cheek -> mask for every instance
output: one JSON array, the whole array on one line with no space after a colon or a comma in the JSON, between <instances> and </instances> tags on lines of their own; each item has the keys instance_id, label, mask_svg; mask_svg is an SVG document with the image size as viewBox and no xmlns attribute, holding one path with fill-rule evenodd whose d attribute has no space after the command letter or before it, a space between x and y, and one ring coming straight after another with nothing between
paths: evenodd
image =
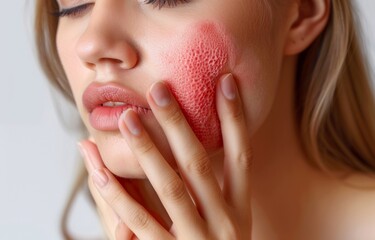
<instances>
[{"instance_id":1,"label":"cheek","mask_svg":"<svg viewBox=\"0 0 375 240\"><path fill-rule=\"evenodd\" d=\"M205 22L194 25L182 35L175 38L165 52L161 54L162 63L160 67L163 76L180 105L190 125L198 138L207 149L214 149L222 146L222 141L220 128L220 124L216 110L215 102L216 86L218 79L224 70L228 69L233 61L233 50L232 45L219 25Z\"/></svg>"},{"instance_id":2,"label":"cheek","mask_svg":"<svg viewBox=\"0 0 375 240\"><path fill-rule=\"evenodd\" d=\"M88 79L87 74L88 70L83 67L81 59L77 55L74 43L78 41L76 36L72 34L67 30L61 30L63 31L58 31L56 44L59 57L61 63L68 81L71 90L77 107L79 111L83 113L83 107L81 99L82 93L85 88L87 84L83 79ZM82 120L86 120L83 117Z\"/></svg>"}]
</instances>

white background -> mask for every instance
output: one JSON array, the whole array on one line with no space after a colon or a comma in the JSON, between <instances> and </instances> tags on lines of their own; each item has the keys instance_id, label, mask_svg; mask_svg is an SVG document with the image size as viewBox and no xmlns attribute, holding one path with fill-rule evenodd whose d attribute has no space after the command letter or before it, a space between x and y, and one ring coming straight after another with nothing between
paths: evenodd
<instances>
[{"instance_id":1,"label":"white background","mask_svg":"<svg viewBox=\"0 0 375 240\"><path fill-rule=\"evenodd\" d=\"M0 114L0 239L5 240L22 239L62 239L59 229L59 219L65 202L80 163L77 158L76 142L79 137L73 130L68 130L62 123L72 118L73 113L64 116L62 121L55 108L56 101L51 95L56 95L48 86L47 82L40 69L36 60L32 34L32 13L34 1L7 1L0 15L0 98L1 107ZM82 193L74 209L73 221L71 227L74 232L82 232L81 236L100 236L101 232L95 213L90 207L86 196ZM371 67L375 69L375 4L375 0L358 0L361 10L360 14L366 36L367 51L371 60ZM63 112L75 111L64 106ZM74 127L74 122L67 127Z\"/></svg>"}]
</instances>

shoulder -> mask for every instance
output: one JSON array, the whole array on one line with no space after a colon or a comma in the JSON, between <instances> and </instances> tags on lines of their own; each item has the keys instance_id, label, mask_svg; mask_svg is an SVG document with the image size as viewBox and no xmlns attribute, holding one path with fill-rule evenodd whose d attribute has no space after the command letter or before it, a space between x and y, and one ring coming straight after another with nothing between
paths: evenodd
<instances>
[{"instance_id":1,"label":"shoulder","mask_svg":"<svg viewBox=\"0 0 375 240\"><path fill-rule=\"evenodd\" d=\"M310 216L308 220L304 220L304 226L315 235L320 235L311 239L332 240L368 240L375 239L375 176L352 175L343 179L333 179L320 182L314 189L306 199L306 211L305 216ZM316 232L314 232L314 226L316 226Z\"/></svg>"}]
</instances>

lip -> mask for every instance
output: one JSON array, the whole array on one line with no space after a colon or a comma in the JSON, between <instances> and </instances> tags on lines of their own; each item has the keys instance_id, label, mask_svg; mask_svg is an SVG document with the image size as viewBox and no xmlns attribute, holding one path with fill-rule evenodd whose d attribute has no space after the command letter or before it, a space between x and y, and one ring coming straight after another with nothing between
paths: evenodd
<instances>
[{"instance_id":1,"label":"lip","mask_svg":"<svg viewBox=\"0 0 375 240\"><path fill-rule=\"evenodd\" d=\"M102 84L94 82L89 85L83 93L82 100L84 106L89 114L89 121L93 128L102 131L113 131L118 130L118 120L123 111L131 108L141 116L153 113L145 100L134 92L116 83ZM102 105L107 102L119 102L124 103L124 105L111 107Z\"/></svg>"}]
</instances>

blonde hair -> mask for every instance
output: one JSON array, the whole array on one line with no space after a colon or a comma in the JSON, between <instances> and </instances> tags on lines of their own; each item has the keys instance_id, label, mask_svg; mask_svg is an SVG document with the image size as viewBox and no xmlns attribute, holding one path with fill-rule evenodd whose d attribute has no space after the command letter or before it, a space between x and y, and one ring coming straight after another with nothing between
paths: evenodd
<instances>
[{"instance_id":1,"label":"blonde hair","mask_svg":"<svg viewBox=\"0 0 375 240\"><path fill-rule=\"evenodd\" d=\"M353 6L350 1L334 0L332 4L330 19L325 30L315 42L300 56L297 81L296 98L300 123L301 135L305 149L314 165L329 171L352 171L367 174L375 174L375 101L366 59L362 51L359 25L355 21Z\"/></svg>"},{"instance_id":2,"label":"blonde hair","mask_svg":"<svg viewBox=\"0 0 375 240\"><path fill-rule=\"evenodd\" d=\"M305 150L310 157L311 163L321 169L331 171L347 171L373 175L375 171L375 103L374 94L371 88L371 83L366 59L363 52L360 35L359 26L356 21L353 3L349 0L332 0L330 19L326 28L310 47L299 56L295 100L301 136ZM58 19L50 13L59 10L55 1L47 0L37 0L35 21L36 43L40 63L50 82L62 92L69 100L73 101L71 90L60 62L55 43ZM69 239L66 230L65 222L63 226L65 237Z\"/></svg>"}]
</instances>

